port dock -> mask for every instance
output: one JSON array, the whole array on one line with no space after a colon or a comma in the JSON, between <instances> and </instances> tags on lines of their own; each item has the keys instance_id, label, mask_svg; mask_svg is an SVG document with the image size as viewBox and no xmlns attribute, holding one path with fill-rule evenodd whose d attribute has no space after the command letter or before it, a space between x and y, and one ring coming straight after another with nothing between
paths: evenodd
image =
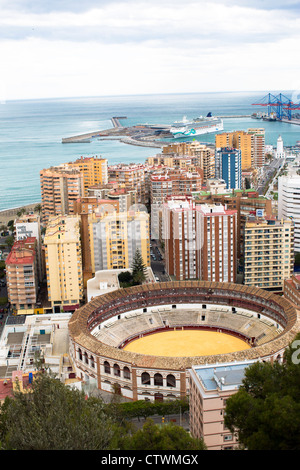
<instances>
[{"instance_id":1,"label":"port dock","mask_svg":"<svg viewBox=\"0 0 300 470\"><path fill-rule=\"evenodd\" d=\"M62 139L62 143L89 143L94 139L103 140L114 139L112 140L118 139L123 143L139 146L147 147L160 148L168 143L167 138L173 143L173 136L170 132L170 125L144 124L140 124L129 127L124 126L120 121L128 119L126 116L111 117L112 128L105 130L92 132L80 135L64 138ZM243 118L252 117L249 115L229 115L225 116L217 116L221 118ZM167 139L163 141L160 139Z\"/></svg>"},{"instance_id":2,"label":"port dock","mask_svg":"<svg viewBox=\"0 0 300 470\"><path fill-rule=\"evenodd\" d=\"M134 145L159 148L166 144L166 142L160 142L156 139L163 138L173 138L169 131L170 126L146 125L139 125L128 127L123 126L120 121L127 119L125 116L120 116L111 118L112 128L107 130L97 131L70 137L62 138L62 143L89 143L94 139L103 140L114 139L119 139L121 142Z\"/></svg>"}]
</instances>

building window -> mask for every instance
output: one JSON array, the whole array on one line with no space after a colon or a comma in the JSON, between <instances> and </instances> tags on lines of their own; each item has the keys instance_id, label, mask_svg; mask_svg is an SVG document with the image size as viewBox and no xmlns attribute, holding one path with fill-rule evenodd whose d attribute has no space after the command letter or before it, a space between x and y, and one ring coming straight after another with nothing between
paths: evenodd
<instances>
[{"instance_id":1,"label":"building window","mask_svg":"<svg viewBox=\"0 0 300 470\"><path fill-rule=\"evenodd\" d=\"M82 353L81 349L78 350L79 360L82 361Z\"/></svg>"},{"instance_id":2,"label":"building window","mask_svg":"<svg viewBox=\"0 0 300 470\"><path fill-rule=\"evenodd\" d=\"M168 387L175 387L176 385L176 381L174 375L170 374L168 374L166 379L166 383Z\"/></svg>"},{"instance_id":3,"label":"building window","mask_svg":"<svg viewBox=\"0 0 300 470\"><path fill-rule=\"evenodd\" d=\"M161 386L163 385L163 378L161 374L157 373L154 376L154 385Z\"/></svg>"},{"instance_id":4,"label":"building window","mask_svg":"<svg viewBox=\"0 0 300 470\"><path fill-rule=\"evenodd\" d=\"M143 385L150 385L150 377L149 373L145 372L143 372L141 376L141 381Z\"/></svg>"},{"instance_id":5,"label":"building window","mask_svg":"<svg viewBox=\"0 0 300 470\"><path fill-rule=\"evenodd\" d=\"M128 367L126 365L123 370L123 375L125 379L130 379L130 371Z\"/></svg>"},{"instance_id":6,"label":"building window","mask_svg":"<svg viewBox=\"0 0 300 470\"><path fill-rule=\"evenodd\" d=\"M108 374L112 373L111 372L110 369L110 365L106 360L104 363L104 372Z\"/></svg>"}]
</instances>

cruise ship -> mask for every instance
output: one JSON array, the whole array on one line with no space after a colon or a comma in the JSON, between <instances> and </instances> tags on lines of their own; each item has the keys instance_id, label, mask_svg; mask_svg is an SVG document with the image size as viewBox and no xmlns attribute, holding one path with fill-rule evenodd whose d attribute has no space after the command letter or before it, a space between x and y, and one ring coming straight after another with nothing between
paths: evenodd
<instances>
[{"instance_id":1,"label":"cruise ship","mask_svg":"<svg viewBox=\"0 0 300 470\"><path fill-rule=\"evenodd\" d=\"M201 117L194 119L190 122L185 116L182 121L177 121L172 124L170 130L174 138L189 137L210 133L221 131L223 130L223 122L221 118L211 116L211 112L205 117Z\"/></svg>"}]
</instances>

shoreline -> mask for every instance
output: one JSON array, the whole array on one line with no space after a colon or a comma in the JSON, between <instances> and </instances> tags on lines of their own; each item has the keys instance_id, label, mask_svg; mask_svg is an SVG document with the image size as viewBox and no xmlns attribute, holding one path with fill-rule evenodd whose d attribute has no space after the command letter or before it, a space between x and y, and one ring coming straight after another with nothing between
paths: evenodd
<instances>
[{"instance_id":1,"label":"shoreline","mask_svg":"<svg viewBox=\"0 0 300 470\"><path fill-rule=\"evenodd\" d=\"M39 202L23 205L18 207L1 210L0 211L0 225L7 225L7 223L11 220L16 218L17 214L17 213L20 209L25 208L27 213L28 212L34 212L34 209L36 205L41 204L40 200Z\"/></svg>"}]
</instances>

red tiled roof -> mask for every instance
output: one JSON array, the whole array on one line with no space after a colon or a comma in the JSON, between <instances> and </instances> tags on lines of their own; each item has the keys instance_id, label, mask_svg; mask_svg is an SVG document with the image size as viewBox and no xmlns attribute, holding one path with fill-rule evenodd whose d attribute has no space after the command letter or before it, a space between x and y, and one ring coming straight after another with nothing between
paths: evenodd
<instances>
[{"instance_id":1,"label":"red tiled roof","mask_svg":"<svg viewBox=\"0 0 300 470\"><path fill-rule=\"evenodd\" d=\"M6 265L15 264L31 264L34 262L35 254L35 250L34 246L36 241L36 237L29 237L23 240L19 240L15 242L6 260ZM31 251L32 255L28 255L28 251ZM32 248L28 248L31 243L33 246ZM25 252L27 252L26 254L25 256Z\"/></svg>"},{"instance_id":2,"label":"red tiled roof","mask_svg":"<svg viewBox=\"0 0 300 470\"><path fill-rule=\"evenodd\" d=\"M0 379L0 401L4 400L7 396L13 396L13 383L11 379Z\"/></svg>"}]
</instances>

